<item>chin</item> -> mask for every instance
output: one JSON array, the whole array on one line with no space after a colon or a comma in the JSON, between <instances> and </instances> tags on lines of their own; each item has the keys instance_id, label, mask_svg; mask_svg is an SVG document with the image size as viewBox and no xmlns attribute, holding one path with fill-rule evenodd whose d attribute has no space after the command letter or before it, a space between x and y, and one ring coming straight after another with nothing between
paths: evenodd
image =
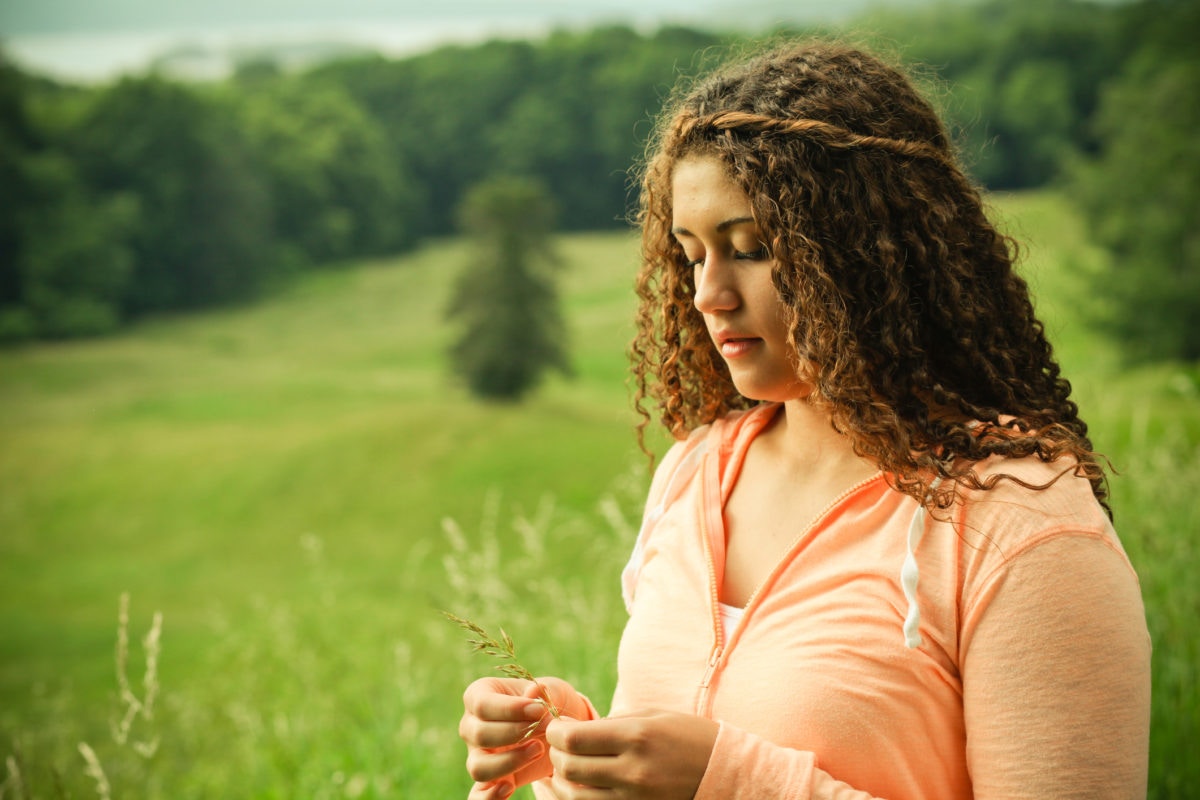
<instances>
[{"instance_id":1,"label":"chin","mask_svg":"<svg viewBox=\"0 0 1200 800\"><path fill-rule=\"evenodd\" d=\"M735 379L734 386L741 395L749 400L760 402L773 402L782 403L794 400L806 400L815 394L815 387L811 384L800 382L782 382L777 384L765 385L761 383L745 381L740 382Z\"/></svg>"}]
</instances>

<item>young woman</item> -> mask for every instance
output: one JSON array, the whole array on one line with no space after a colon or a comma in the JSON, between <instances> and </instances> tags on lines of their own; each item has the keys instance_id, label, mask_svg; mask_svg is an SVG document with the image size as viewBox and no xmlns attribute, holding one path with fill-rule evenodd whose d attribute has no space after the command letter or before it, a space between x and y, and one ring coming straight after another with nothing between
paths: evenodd
<instances>
[{"instance_id":1,"label":"young woman","mask_svg":"<svg viewBox=\"0 0 1200 800\"><path fill-rule=\"evenodd\" d=\"M467 688L462 726L475 800L503 798L530 781L540 798L771 798L1132 798L1145 796L1149 715L1149 646L1138 582L1108 519L1105 477L1020 277L1012 270L1013 244L990 224L936 114L901 73L863 52L834 45L786 47L718 71L666 110L643 176L639 332L633 348L641 408L650 402L678 440L655 473L641 533L623 578L630 618L620 646L617 692L606 719L572 686L551 677L541 681L565 716L524 740L525 728L544 714L530 683L486 677Z\"/></svg>"}]
</instances>

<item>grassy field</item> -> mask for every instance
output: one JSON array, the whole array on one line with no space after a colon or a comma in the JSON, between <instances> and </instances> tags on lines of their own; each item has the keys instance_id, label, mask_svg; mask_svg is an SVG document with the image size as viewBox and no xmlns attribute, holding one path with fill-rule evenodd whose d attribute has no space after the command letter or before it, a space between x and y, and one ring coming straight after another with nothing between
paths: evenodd
<instances>
[{"instance_id":1,"label":"grassy field","mask_svg":"<svg viewBox=\"0 0 1200 800\"><path fill-rule=\"evenodd\" d=\"M564 237L565 293L576 377L552 380L525 404L495 406L471 401L446 373L442 353L451 333L440 323L450 284L468 254L458 241L433 242L411 256L311 275L268 304L191 318L154 321L106 341L33 347L0 353L0 757L0 797L235 798L445 798L465 796L467 785L455 729L464 682L488 666L465 653L460 634L436 613L445 608L511 632L531 669L573 679L604 706L623 614L617 584L645 480L645 462L632 438L624 350L629 339L635 245L627 234ZM1112 482L1118 525L1141 577L1156 652L1151 796L1185 798L1200 779L1191 749L1200 738L1197 688L1200 543L1200 390L1195 367L1128 368L1082 322L1104 300L1089 296L1087 276L1101 263L1059 196L1039 193L995 200L1007 228L1030 242L1026 268L1097 443L1122 474ZM130 596L125 690L118 681L118 607L123 592ZM142 641L162 612L161 646ZM78 743L96 756L90 767Z\"/></svg>"}]
</instances>

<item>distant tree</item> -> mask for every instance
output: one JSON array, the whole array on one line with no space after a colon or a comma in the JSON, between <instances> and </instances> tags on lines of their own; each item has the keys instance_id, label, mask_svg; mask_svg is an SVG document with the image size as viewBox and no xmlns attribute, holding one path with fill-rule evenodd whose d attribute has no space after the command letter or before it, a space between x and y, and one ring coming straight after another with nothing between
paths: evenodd
<instances>
[{"instance_id":1,"label":"distant tree","mask_svg":"<svg viewBox=\"0 0 1200 800\"><path fill-rule=\"evenodd\" d=\"M247 141L232 121L231 109L210 94L154 76L127 78L99 92L77 123L71 148L83 180L99 193L133 196L138 204L138 224L131 237L132 275L123 298L124 310L133 315L152 311L201 308L257 297L275 276L278 254L272 223L271 200L262 174L250 158Z\"/></svg>"},{"instance_id":2,"label":"distant tree","mask_svg":"<svg viewBox=\"0 0 1200 800\"><path fill-rule=\"evenodd\" d=\"M450 351L453 370L465 380L472 393L485 399L516 401L534 387L549 369L569 374L564 327L553 274L561 264L550 243L554 214L553 202L544 188L532 179L506 177L490 179L471 189L460 209L461 228L472 240L474 254L460 275L446 316L462 327Z\"/></svg>"},{"instance_id":3,"label":"distant tree","mask_svg":"<svg viewBox=\"0 0 1200 800\"><path fill-rule=\"evenodd\" d=\"M34 338L60 338L105 333L117 327L121 320L121 298L128 285L132 258L126 243L134 226L137 206L129 196L99 196L82 182L76 168L42 120L35 120L28 110L34 95L50 92L9 64L0 63L0 186L4 187L0 194L0 344ZM46 95L41 97L43 107L54 104Z\"/></svg>"},{"instance_id":4,"label":"distant tree","mask_svg":"<svg viewBox=\"0 0 1200 800\"><path fill-rule=\"evenodd\" d=\"M1073 151L1093 152L1095 143L1087 122L1095 111L1101 86L1118 72L1132 48L1120 7L1081 0L984 0L978 3L935 2L873 12L856 23L864 30L873 32L889 50L901 42L904 60L935 69L949 91L933 88L974 176L992 189L1017 189L1044 186L1060 176L1065 157Z\"/></svg>"},{"instance_id":5,"label":"distant tree","mask_svg":"<svg viewBox=\"0 0 1200 800\"><path fill-rule=\"evenodd\" d=\"M32 192L16 217L23 238L14 264L20 280L20 314L7 316L0 338L18 339L22 333L43 338L65 338L110 333L122 322L121 300L130 282L132 258L127 242L137 222L137 203L127 194L98 199L80 183L71 163L57 151L28 156L20 167ZM27 319L26 331L14 324Z\"/></svg>"},{"instance_id":6,"label":"distant tree","mask_svg":"<svg viewBox=\"0 0 1200 800\"><path fill-rule=\"evenodd\" d=\"M306 77L338 84L379 124L391 154L424 193L421 231L430 235L447 235L455 230L454 212L469 188L495 172L529 175L541 181L558 201L561 212L558 224L569 231L622 226L629 198L627 169L643 150L651 119L681 72L693 69L697 51L727 39L683 28L666 28L647 36L623 26L607 26L588 31L556 31L540 41L493 41L471 47L451 46L392 62L381 57L357 58L321 66Z\"/></svg>"},{"instance_id":7,"label":"distant tree","mask_svg":"<svg viewBox=\"0 0 1200 800\"><path fill-rule=\"evenodd\" d=\"M1130 357L1200 360L1200 229L1197 218L1200 202L1200 105L1193 101L1200 89L1200 57L1194 47L1194 32L1200 28L1200 3L1167 1L1141 4L1133 9L1133 33L1145 43L1119 78L1107 87L1095 122L1102 153L1076 170L1073 189L1098 240L1113 252L1112 267L1096 288L1109 300L1099 322L1124 344Z\"/></svg>"},{"instance_id":8,"label":"distant tree","mask_svg":"<svg viewBox=\"0 0 1200 800\"><path fill-rule=\"evenodd\" d=\"M414 216L417 200L395 159L390 156L379 122L367 115L343 88L329 81L303 80L247 67L228 88L255 165L263 171L272 201L276 234L308 262L318 264L352 257L398 251L413 244L417 234Z\"/></svg>"},{"instance_id":9,"label":"distant tree","mask_svg":"<svg viewBox=\"0 0 1200 800\"><path fill-rule=\"evenodd\" d=\"M455 231L454 213L470 187L485 179L496 166L487 138L512 103L530 87L535 45L529 42L492 41L471 47L446 46L402 60L390 61L372 56L319 67L310 74L315 79L337 82L375 118L386 135L391 157L408 172L424 192L420 229L423 234L448 235Z\"/></svg>"}]
</instances>

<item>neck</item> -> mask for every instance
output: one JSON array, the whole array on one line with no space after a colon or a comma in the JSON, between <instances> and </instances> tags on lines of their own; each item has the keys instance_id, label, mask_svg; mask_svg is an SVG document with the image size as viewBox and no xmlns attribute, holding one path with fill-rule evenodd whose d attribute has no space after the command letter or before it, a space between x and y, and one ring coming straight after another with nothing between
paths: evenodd
<instances>
[{"instance_id":1,"label":"neck","mask_svg":"<svg viewBox=\"0 0 1200 800\"><path fill-rule=\"evenodd\" d=\"M819 407L802 399L786 401L772 424L773 448L779 465L794 476L810 476L815 479L828 478L840 482L849 478L865 479L879 470L876 465L854 453L850 439L833 428L829 414Z\"/></svg>"}]
</instances>

